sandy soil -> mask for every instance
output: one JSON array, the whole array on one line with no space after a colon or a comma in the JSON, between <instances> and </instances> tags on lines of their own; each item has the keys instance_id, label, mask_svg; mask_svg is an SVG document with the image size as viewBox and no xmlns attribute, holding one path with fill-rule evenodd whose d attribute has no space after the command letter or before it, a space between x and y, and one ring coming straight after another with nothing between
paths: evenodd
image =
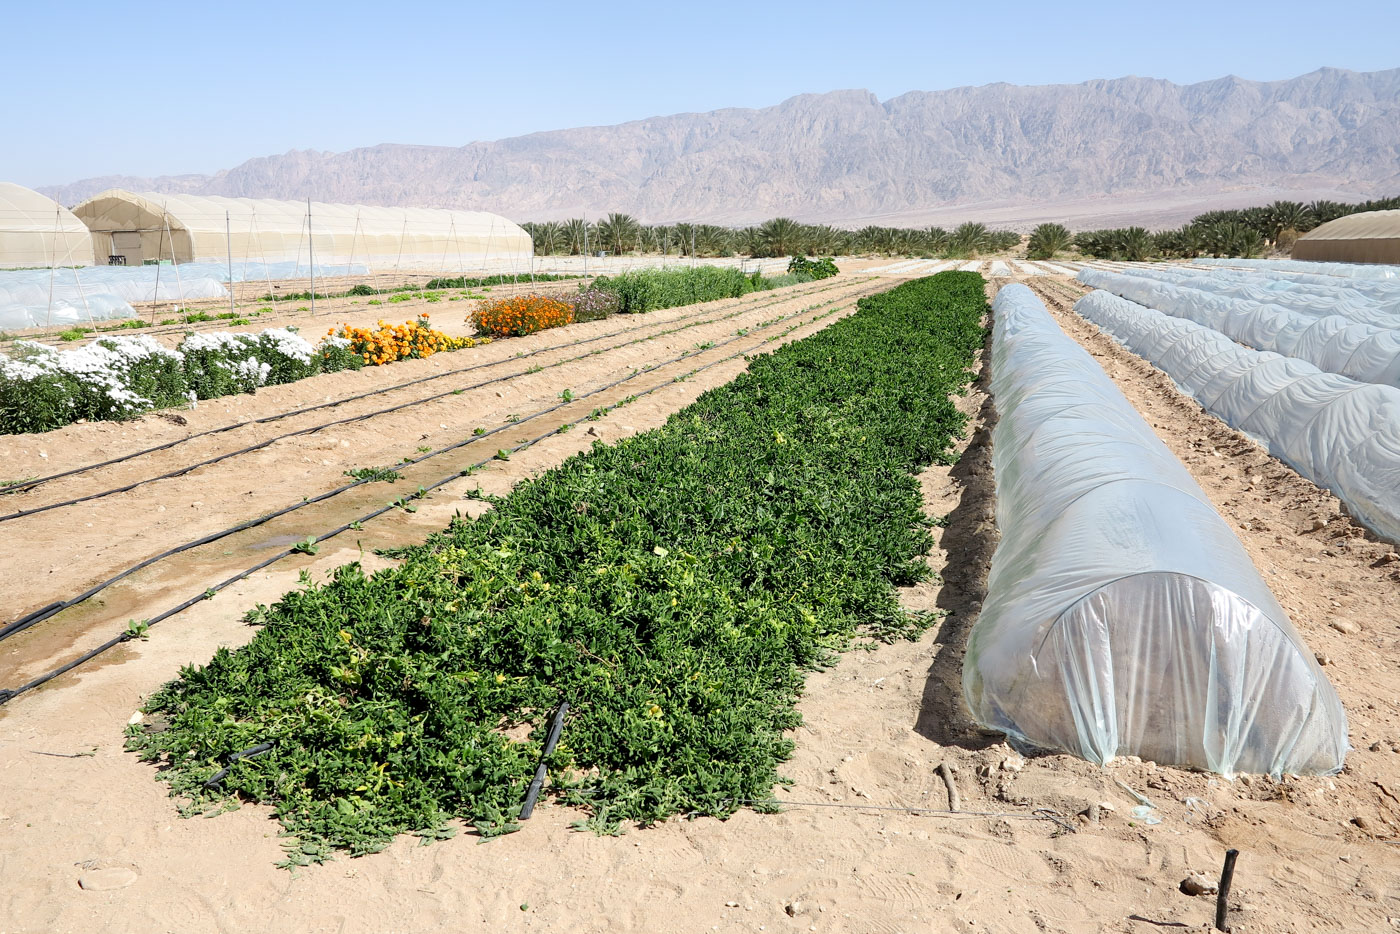
<instances>
[{"instance_id":1,"label":"sandy soil","mask_svg":"<svg viewBox=\"0 0 1400 934\"><path fill-rule=\"evenodd\" d=\"M247 318L248 324L236 325L225 319L164 325L159 322L197 312L215 316L229 312L227 299L188 301L177 310L173 305L140 306L140 317L148 326L133 330L115 329L117 321L97 322L97 327L114 329L95 331L91 336L75 341L62 341L58 336L65 327L47 327L11 330L7 334L69 350L99 337L149 335L172 347L189 331L254 332L276 327L296 326L311 341L319 340L326 329L348 323L358 326L371 325L380 318L396 321L408 320L424 312L442 320L448 333L470 333L460 324L476 302L472 296L493 298L531 292L546 294L575 291L583 279L531 283L527 278L518 283L481 288L410 292L364 296L318 297L313 310L309 300L265 302L258 299L267 293L266 285L246 294L239 285L234 313ZM342 292L365 280L379 287L395 287L402 284L399 280L375 282L373 277L352 278L317 284L317 294ZM286 293L308 289L306 281L283 283L280 291Z\"/></svg>"},{"instance_id":2,"label":"sandy soil","mask_svg":"<svg viewBox=\"0 0 1400 934\"><path fill-rule=\"evenodd\" d=\"M764 338L837 309L852 310L857 297L889 286L858 279L840 279L704 305L615 318L394 365L323 376L200 404L194 411L150 415L135 422L74 425L38 436L11 436L0 449L0 463L11 476L48 475L229 425L237 428L1 498L5 516L150 480L129 491L0 522L0 553L11 576L7 619L74 595L152 555L287 507L298 507L286 515L157 563L81 605L0 643L0 686L13 687L53 667L53 659L74 655L118 633L130 619L147 619L312 534L320 535L396 499L605 406L671 380L692 369L762 343ZM351 482L344 472L363 467L387 467L471 439L478 428L488 433L478 441L401 468L395 483L369 483L308 506L300 503ZM254 419L370 391L381 390L366 398L261 425ZM569 453L617 430L589 423L574 434ZM455 487L475 487L465 479L417 509L441 525L433 504L461 499ZM735 365L706 371L695 383L700 388L732 377ZM230 453L234 456L170 479L152 478ZM393 385L468 367L475 369L400 390ZM361 539L379 546L377 529L394 519L392 513L370 523ZM407 403L416 403L402 410L323 428L327 424ZM490 469L515 479L525 470L513 460ZM634 407L655 406L650 396L618 413L631 426ZM567 389L577 401L544 416ZM517 355L549 347L557 348L519 361Z\"/></svg>"},{"instance_id":3,"label":"sandy soil","mask_svg":"<svg viewBox=\"0 0 1400 934\"><path fill-rule=\"evenodd\" d=\"M572 832L564 809L543 807L523 831L481 846L468 834L425 848L403 839L381 854L288 873L272 867L282 852L266 808L247 807L212 819L180 820L149 769L121 750L121 729L144 696L186 663L251 636L238 619L251 603L276 599L304 568L316 578L359 554L354 547L331 548L247 580L96 666L0 709L0 931L252 930L341 932L451 930L627 931L1096 932L1208 928L1215 899L1177 890L1190 870L1215 876L1227 845L1241 849L1230 918L1235 932L1391 931L1400 912L1400 857L1393 842L1400 819L1400 677L1393 664L1399 627L1400 561L1348 520L1335 501L1177 394L1164 377L1066 310L1067 285L1042 284L1058 321L1096 357L1197 477L1240 536L1313 649L1325 658L1351 717L1353 752L1339 777L1235 782L1131 761L1104 770L1065 756L1022 757L969 723L958 699L962 654L996 540L988 431L995 414L980 384L963 402L974 418L960 463L921 476L929 515L949 517L930 562L939 577L906 592L907 605L945 615L921 641L849 653L838 666L809 677L782 814L672 822L612 839ZM565 434L471 480L493 493L578 449L581 438ZM600 421L605 437L654 425L703 387L685 382ZM417 537L463 504L443 495L395 527ZM1131 814L1138 801L1129 788L1151 800L1162 822L1148 825ZM953 815L938 765L951 766L962 810Z\"/></svg>"}]
</instances>

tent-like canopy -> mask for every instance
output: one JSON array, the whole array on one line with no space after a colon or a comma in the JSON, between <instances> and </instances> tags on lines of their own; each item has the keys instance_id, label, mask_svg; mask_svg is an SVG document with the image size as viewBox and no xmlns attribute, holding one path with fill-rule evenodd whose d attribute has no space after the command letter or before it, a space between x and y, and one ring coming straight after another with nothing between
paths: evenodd
<instances>
[{"instance_id":1,"label":"tent-like canopy","mask_svg":"<svg viewBox=\"0 0 1400 934\"><path fill-rule=\"evenodd\" d=\"M415 268L442 271L524 268L533 252L531 236L513 222L491 213L437 209L385 207L176 194L139 194L111 188L77 205L73 212L91 232L96 256L124 255L127 266L160 259L187 262L264 261L309 263L312 252L316 263L363 263L378 271Z\"/></svg>"},{"instance_id":2,"label":"tent-like canopy","mask_svg":"<svg viewBox=\"0 0 1400 934\"><path fill-rule=\"evenodd\" d=\"M1400 264L1400 209L1352 214L1323 224L1302 236L1295 242L1291 255L1294 260L1358 263Z\"/></svg>"},{"instance_id":3,"label":"tent-like canopy","mask_svg":"<svg viewBox=\"0 0 1400 934\"><path fill-rule=\"evenodd\" d=\"M54 201L32 190L13 183L0 182L0 268L92 265L94 258L91 239L84 224L72 213Z\"/></svg>"}]
</instances>

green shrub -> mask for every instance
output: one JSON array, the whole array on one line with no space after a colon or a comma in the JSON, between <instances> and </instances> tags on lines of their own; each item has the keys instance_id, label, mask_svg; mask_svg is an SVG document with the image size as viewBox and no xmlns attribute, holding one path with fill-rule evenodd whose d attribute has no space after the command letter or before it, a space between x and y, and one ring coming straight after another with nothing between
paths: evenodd
<instances>
[{"instance_id":1,"label":"green shrub","mask_svg":"<svg viewBox=\"0 0 1400 934\"><path fill-rule=\"evenodd\" d=\"M741 296L754 290L754 283L738 269L701 266L678 269L651 269L628 272L609 277L599 277L593 284L594 288L610 291L618 295L619 313L639 313L676 306Z\"/></svg>"},{"instance_id":2,"label":"green shrub","mask_svg":"<svg viewBox=\"0 0 1400 934\"><path fill-rule=\"evenodd\" d=\"M810 260L802 254L791 258L787 271L791 274L807 274L813 281L827 278L837 275L839 271L832 258L828 258L817 260Z\"/></svg>"}]
</instances>

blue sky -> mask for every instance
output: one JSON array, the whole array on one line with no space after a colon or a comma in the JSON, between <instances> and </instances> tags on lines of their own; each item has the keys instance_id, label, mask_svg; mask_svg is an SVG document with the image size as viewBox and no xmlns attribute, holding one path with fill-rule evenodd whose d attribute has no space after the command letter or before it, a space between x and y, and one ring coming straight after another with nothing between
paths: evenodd
<instances>
[{"instance_id":1,"label":"blue sky","mask_svg":"<svg viewBox=\"0 0 1400 934\"><path fill-rule=\"evenodd\" d=\"M1188 83L1231 74L1262 81L1290 77L1327 65L1361 71L1400 67L1400 0L1229 2L1196 4L1118 2L1036 3L731 3L427 3L110 3L102 3L23 3L6 10L6 64L11 89L0 108L5 140L0 147L0 179L41 186L97 175L209 172L258 156L298 149L341 150L384 142L450 145L572 126L608 124L665 113L770 105L797 93L867 87L883 100L901 93L1004 81L1019 84L1063 83L1134 74Z\"/></svg>"}]
</instances>

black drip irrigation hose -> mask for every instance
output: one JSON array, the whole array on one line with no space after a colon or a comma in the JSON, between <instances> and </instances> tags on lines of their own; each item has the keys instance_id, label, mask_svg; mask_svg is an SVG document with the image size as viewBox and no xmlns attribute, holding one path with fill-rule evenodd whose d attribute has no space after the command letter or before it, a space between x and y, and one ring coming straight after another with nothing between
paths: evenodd
<instances>
[{"instance_id":1,"label":"black drip irrigation hose","mask_svg":"<svg viewBox=\"0 0 1400 934\"><path fill-rule=\"evenodd\" d=\"M0 641L25 630L95 595L110 586L161 560L255 527L304 507L324 501L348 491L375 481L371 476L360 479L228 528L179 545L144 560L95 585L77 596L63 601L56 601L22 616L0 628ZM685 358L687 353L641 369L628 376L571 399L535 412L525 418L486 431L411 459L400 461L395 467L414 466L436 456L453 451L554 411L582 398L587 398L641 375ZM779 318L755 328L761 330L835 302L828 301ZM737 337L715 346L731 343Z\"/></svg>"},{"instance_id":2,"label":"black drip irrigation hose","mask_svg":"<svg viewBox=\"0 0 1400 934\"><path fill-rule=\"evenodd\" d=\"M228 759L229 765L219 770L204 783L204 788L211 788L218 787L231 769L233 764L242 759L255 757L272 750L272 742L264 742L244 750L229 755Z\"/></svg>"},{"instance_id":3,"label":"black drip irrigation hose","mask_svg":"<svg viewBox=\"0 0 1400 934\"><path fill-rule=\"evenodd\" d=\"M532 815L538 796L542 790L547 771L546 760L555 750L561 733L564 720L569 710L569 703L565 700L558 707L553 717L540 757L535 774L529 786L518 817L520 821L528 820Z\"/></svg>"},{"instance_id":4,"label":"black drip irrigation hose","mask_svg":"<svg viewBox=\"0 0 1400 934\"><path fill-rule=\"evenodd\" d=\"M643 325L639 328L624 329L595 337L553 345L501 360L480 363L353 395L345 398L208 430L115 458L9 486L0 492L7 495L32 490L43 484L166 450L191 441L253 425L265 424L323 409L334 407L482 368L498 366L552 351L578 346L637 331L653 325ZM184 475L197 469L269 446L275 442L390 413L540 371L525 370L355 416L276 436L253 445L126 485L79 497L0 515L0 523L129 491L145 484ZM663 325L683 321L690 323L609 347L602 351L592 351L549 364L539 369L548 369L690 328L729 319L797 297L820 294L838 286L827 287L750 305L716 318L704 321L697 320L710 312L658 322Z\"/></svg>"},{"instance_id":5,"label":"black drip irrigation hose","mask_svg":"<svg viewBox=\"0 0 1400 934\"><path fill-rule=\"evenodd\" d=\"M65 664L13 689L0 689L0 706L74 669L120 644L142 636L145 630L220 592L228 587L302 549L297 547L284 550L186 600L174 607L144 621L141 634L128 630L77 657ZM745 355L778 338L774 337L698 367L681 376L656 385L618 402L594 411L605 413L687 378ZM405 504L407 497L388 504L319 536L308 537L313 544L325 541ZM493 456L423 487L410 498L417 499L440 487L459 479L473 470L487 465L498 458ZM577 397L572 402L555 404L528 417L535 418L597 393L676 361L672 360L631 375ZM507 450L512 453L521 451L557 434L562 425ZM839 308L826 312L802 324L793 325L779 336L817 323L843 310ZM590 414L562 424L575 427L594 416ZM778 320L774 324L807 313L803 311ZM714 346L725 346L741 338L737 336ZM765 329L769 324L754 329Z\"/></svg>"}]
</instances>

